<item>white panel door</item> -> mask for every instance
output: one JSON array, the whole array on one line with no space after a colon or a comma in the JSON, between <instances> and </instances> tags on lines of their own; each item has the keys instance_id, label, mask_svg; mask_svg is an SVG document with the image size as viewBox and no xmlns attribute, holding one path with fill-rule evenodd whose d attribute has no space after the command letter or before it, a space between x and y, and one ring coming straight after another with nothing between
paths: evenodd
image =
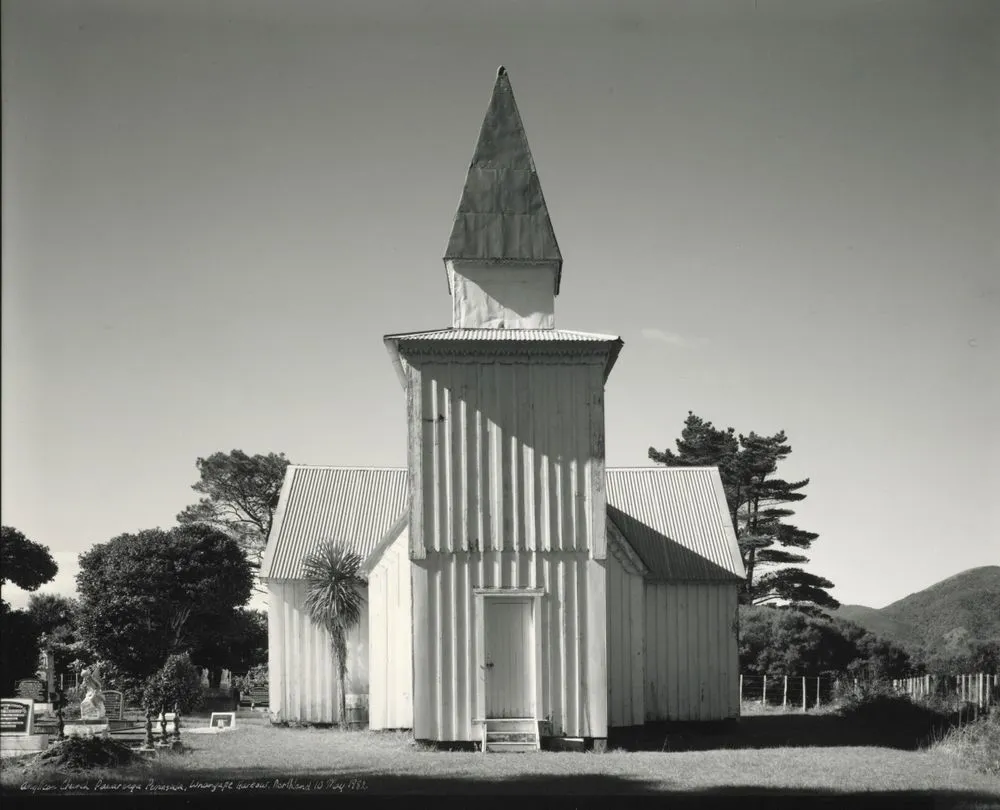
<instances>
[{"instance_id":1,"label":"white panel door","mask_svg":"<svg viewBox=\"0 0 1000 810\"><path fill-rule=\"evenodd\" d=\"M531 653L533 643L530 599L488 598L484 600L486 711L487 718L526 718L532 716Z\"/></svg>"}]
</instances>

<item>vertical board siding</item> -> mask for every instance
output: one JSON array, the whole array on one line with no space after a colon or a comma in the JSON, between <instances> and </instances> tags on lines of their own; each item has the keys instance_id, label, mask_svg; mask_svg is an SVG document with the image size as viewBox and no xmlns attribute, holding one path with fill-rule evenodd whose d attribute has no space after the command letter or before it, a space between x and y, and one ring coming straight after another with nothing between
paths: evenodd
<instances>
[{"instance_id":1,"label":"vertical board siding","mask_svg":"<svg viewBox=\"0 0 1000 810\"><path fill-rule=\"evenodd\" d=\"M269 651L269 712L278 721L286 722L337 723L337 698L338 686L329 635L326 630L312 623L305 609L306 586L304 582L272 582L267 585L269 590L268 619ZM369 690L368 665L368 611L366 606L360 624L350 634L348 640L348 694L367 694Z\"/></svg>"},{"instance_id":2,"label":"vertical board siding","mask_svg":"<svg viewBox=\"0 0 1000 810\"><path fill-rule=\"evenodd\" d=\"M650 721L675 720L719 720L738 716L738 653L735 622L737 606L737 585L709 583L645 583L645 720Z\"/></svg>"},{"instance_id":3,"label":"vertical board siding","mask_svg":"<svg viewBox=\"0 0 1000 810\"><path fill-rule=\"evenodd\" d=\"M492 551L481 553L428 554L425 559L411 563L413 603L414 673L413 725L416 739L444 741L471 741L481 739L481 731L473 722L485 698L482 667L477 650L477 631L484 617L477 615L475 589L545 587L535 625L541 657L536 681L542 694L536 695L538 718L550 720L554 735L607 737L607 716L604 581L607 575L603 563L589 559L586 553L537 553L521 551ZM525 655L533 655L525 638Z\"/></svg>"},{"instance_id":4,"label":"vertical board siding","mask_svg":"<svg viewBox=\"0 0 1000 810\"><path fill-rule=\"evenodd\" d=\"M604 504L604 463L603 362L504 362L502 357L495 362L424 363L410 378L410 456L411 482L420 487L411 512L421 531L411 533L415 560L425 553L449 553L471 551L591 551L596 559L603 559L605 523L603 518Z\"/></svg>"},{"instance_id":5,"label":"vertical board siding","mask_svg":"<svg viewBox=\"0 0 1000 810\"><path fill-rule=\"evenodd\" d=\"M387 550L369 577L370 650L369 655L369 727L374 730L413 728L412 677L411 592L408 532L404 530Z\"/></svg>"},{"instance_id":6,"label":"vertical board siding","mask_svg":"<svg viewBox=\"0 0 1000 810\"><path fill-rule=\"evenodd\" d=\"M645 721L643 682L644 678L644 642L645 606L643 601L644 585L642 577L627 572L613 553L607 556L607 608L608 724L612 727L640 725Z\"/></svg>"}]
</instances>

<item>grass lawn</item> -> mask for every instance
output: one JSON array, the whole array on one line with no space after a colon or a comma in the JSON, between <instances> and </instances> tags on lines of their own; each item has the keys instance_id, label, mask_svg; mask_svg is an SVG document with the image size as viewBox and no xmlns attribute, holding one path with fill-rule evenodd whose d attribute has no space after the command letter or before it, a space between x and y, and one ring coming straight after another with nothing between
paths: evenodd
<instances>
[{"instance_id":1,"label":"grass lawn","mask_svg":"<svg viewBox=\"0 0 1000 810\"><path fill-rule=\"evenodd\" d=\"M828 744L787 746L754 725L758 718L744 718L738 732L716 737L714 747L705 741L676 751L667 737L668 750L611 751L605 754L553 752L495 754L440 752L415 744L408 733L378 732L344 732L334 729L283 728L241 718L236 729L216 734L183 734L187 752L161 755L151 766L118 772L55 777L34 772L27 764L6 762L0 777L5 793L34 794L65 790L67 778L93 792L102 780L105 785L129 783L151 793L172 784L186 791L245 792L334 792L370 795L407 793L483 795L532 794L587 796L603 794L680 794L675 796L799 795L805 801L824 797L857 798L883 806L895 805L898 800L930 800L934 806L1000 807L1000 780L961 767L955 760L942 753L891 747ZM206 720L189 720L189 725L208 725ZM796 716L777 719L795 722Z\"/></svg>"}]
</instances>

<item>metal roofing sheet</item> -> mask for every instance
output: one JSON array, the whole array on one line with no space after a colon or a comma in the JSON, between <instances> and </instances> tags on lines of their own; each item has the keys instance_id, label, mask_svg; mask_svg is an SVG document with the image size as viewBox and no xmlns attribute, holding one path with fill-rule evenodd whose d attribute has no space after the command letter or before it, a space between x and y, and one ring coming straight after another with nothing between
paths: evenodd
<instances>
[{"instance_id":1,"label":"metal roofing sheet","mask_svg":"<svg viewBox=\"0 0 1000 810\"><path fill-rule=\"evenodd\" d=\"M559 289L562 259L507 72L501 67L498 72L491 98L482 126L445 253L444 260L459 259L553 263L557 266L556 295Z\"/></svg>"},{"instance_id":2,"label":"metal roofing sheet","mask_svg":"<svg viewBox=\"0 0 1000 810\"><path fill-rule=\"evenodd\" d=\"M596 343L621 341L620 336L559 329L537 329L449 328L446 329L386 335L384 339L389 340L430 341L474 341L571 342L589 342Z\"/></svg>"},{"instance_id":3,"label":"metal roofing sheet","mask_svg":"<svg viewBox=\"0 0 1000 810\"><path fill-rule=\"evenodd\" d=\"M743 567L717 467L652 467L648 468L609 468L606 472L606 491L609 516L650 570L650 578L660 580L731 580L743 578Z\"/></svg>"},{"instance_id":4,"label":"metal roofing sheet","mask_svg":"<svg viewBox=\"0 0 1000 810\"><path fill-rule=\"evenodd\" d=\"M407 508L407 470L402 468L327 467L291 465L286 473L286 479L262 566L261 577L279 580L303 578L302 561L329 539L339 540L365 560Z\"/></svg>"},{"instance_id":5,"label":"metal roofing sheet","mask_svg":"<svg viewBox=\"0 0 1000 810\"><path fill-rule=\"evenodd\" d=\"M743 578L743 568L717 468L610 468L606 470L608 515L649 569L651 579L674 581L723 581ZM262 568L262 577L274 579L301 579L301 561L327 539L338 538L364 559L368 557L408 508L406 468L318 467L291 465L288 472Z\"/></svg>"}]
</instances>

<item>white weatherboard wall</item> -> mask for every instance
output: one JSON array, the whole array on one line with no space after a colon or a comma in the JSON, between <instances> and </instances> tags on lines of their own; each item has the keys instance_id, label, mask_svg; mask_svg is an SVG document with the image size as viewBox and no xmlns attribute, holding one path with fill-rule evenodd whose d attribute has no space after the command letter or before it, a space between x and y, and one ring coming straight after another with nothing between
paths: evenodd
<instances>
[{"instance_id":1,"label":"white weatherboard wall","mask_svg":"<svg viewBox=\"0 0 1000 810\"><path fill-rule=\"evenodd\" d=\"M556 268L533 265L499 264L485 267L480 263L449 261L447 265L453 305L453 328L491 328L554 329L554 291Z\"/></svg>"},{"instance_id":2,"label":"white weatherboard wall","mask_svg":"<svg viewBox=\"0 0 1000 810\"><path fill-rule=\"evenodd\" d=\"M626 569L615 553L609 553L607 559L608 702L608 724L612 727L640 725L645 721L644 687L645 607L645 584L641 576Z\"/></svg>"},{"instance_id":3,"label":"white weatherboard wall","mask_svg":"<svg viewBox=\"0 0 1000 810\"><path fill-rule=\"evenodd\" d=\"M306 582L268 582L269 711L276 722L336 723L338 718L338 682L329 633L311 621L305 609ZM368 657L368 610L366 605L359 625L348 636L348 694L367 694L369 690Z\"/></svg>"},{"instance_id":4,"label":"white weatherboard wall","mask_svg":"<svg viewBox=\"0 0 1000 810\"><path fill-rule=\"evenodd\" d=\"M739 673L737 635L738 584L732 583L678 583L670 584L647 582L645 596L645 720L650 721L720 720L739 716Z\"/></svg>"},{"instance_id":5,"label":"white weatherboard wall","mask_svg":"<svg viewBox=\"0 0 1000 810\"><path fill-rule=\"evenodd\" d=\"M607 737L606 632L606 507L604 495L604 383L607 348L567 360L550 356L510 357L495 349L497 356L459 356L452 363L416 358L409 377L411 505L410 540L413 604L414 684L414 734L419 740L462 741L481 739L474 722L486 710L475 643L478 623L475 588L543 589L536 628L536 717L550 721L553 734L600 738ZM562 350L580 352L580 346L566 346Z\"/></svg>"},{"instance_id":6,"label":"white weatherboard wall","mask_svg":"<svg viewBox=\"0 0 1000 810\"><path fill-rule=\"evenodd\" d=\"M604 454L604 376L607 356L592 348L589 357L541 357L525 359L497 354L420 362L411 369L408 390L411 491L411 559L435 552L494 551L537 551L590 552L597 560L605 557L606 517Z\"/></svg>"},{"instance_id":7,"label":"white weatherboard wall","mask_svg":"<svg viewBox=\"0 0 1000 810\"><path fill-rule=\"evenodd\" d=\"M474 723L485 709L481 626L476 589L541 589L539 620L535 626L537 718L550 721L554 736L607 737L605 562L590 559L586 552L513 552L433 553L412 563L415 649L423 652L414 656L414 735L419 739L454 741L481 740L481 727Z\"/></svg>"},{"instance_id":8,"label":"white weatherboard wall","mask_svg":"<svg viewBox=\"0 0 1000 810\"><path fill-rule=\"evenodd\" d=\"M409 553L409 533L405 528L380 559L369 576L369 616L370 666L369 725L371 729L390 729L413 728L412 677L413 668L412 645L411 583Z\"/></svg>"}]
</instances>

